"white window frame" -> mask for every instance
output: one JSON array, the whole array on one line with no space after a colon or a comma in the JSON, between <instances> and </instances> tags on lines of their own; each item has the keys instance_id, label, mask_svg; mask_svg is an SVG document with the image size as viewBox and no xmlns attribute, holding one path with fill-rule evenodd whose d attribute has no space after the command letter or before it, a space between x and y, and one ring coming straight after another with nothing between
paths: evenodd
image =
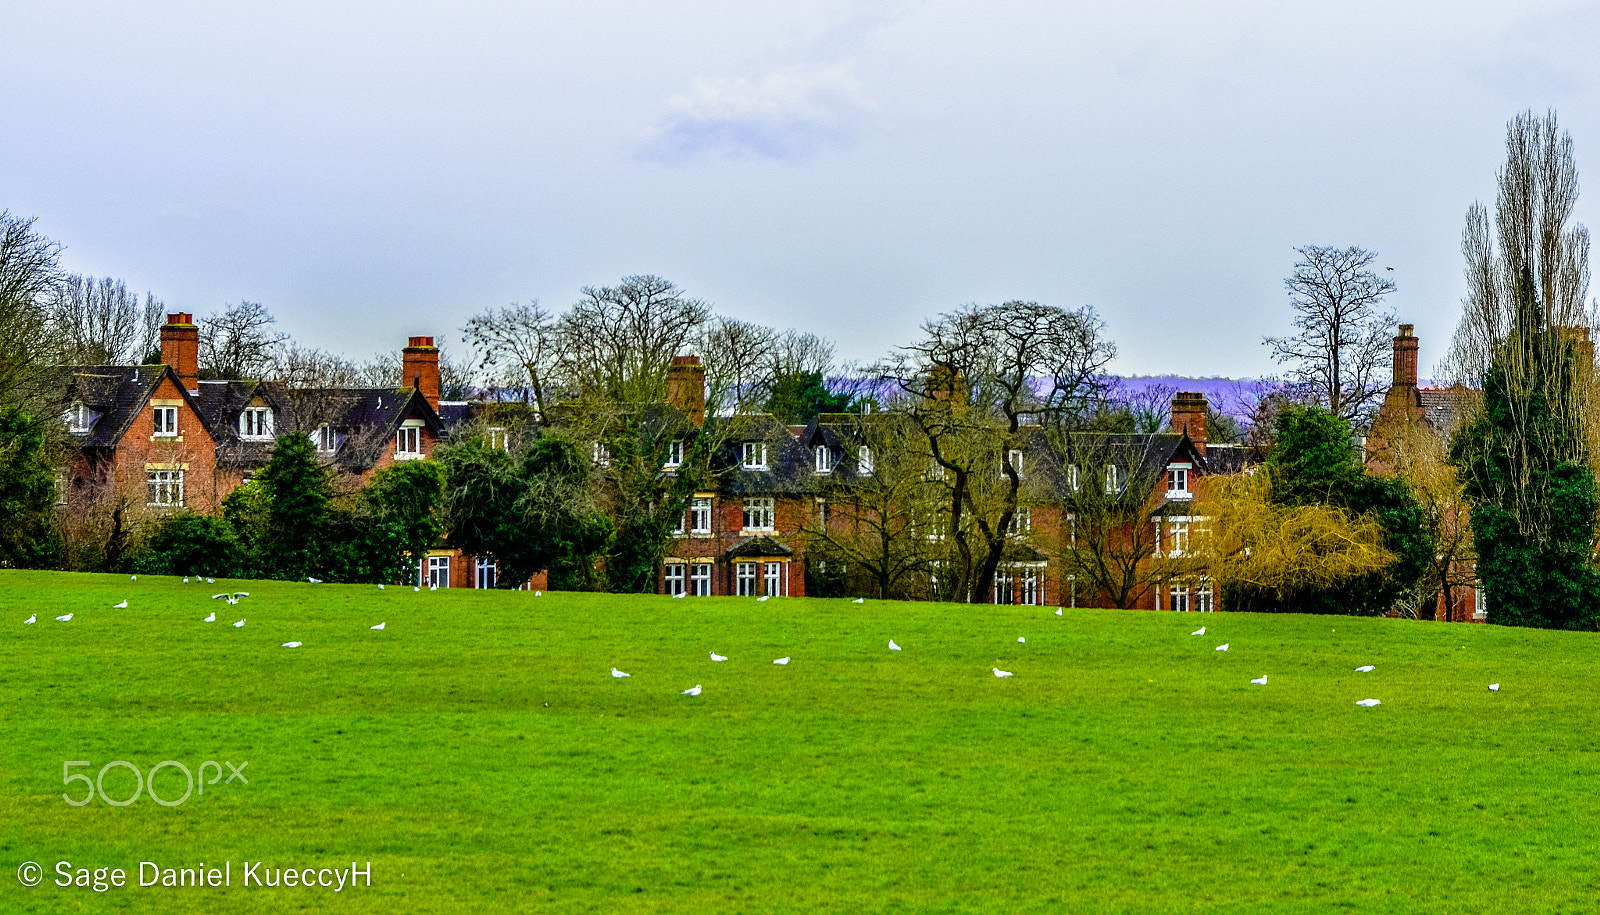
<instances>
[{"instance_id":1,"label":"white window frame","mask_svg":"<svg viewBox=\"0 0 1600 915\"><path fill-rule=\"evenodd\" d=\"M684 441L681 439L675 439L668 443L667 455L663 466L667 468L676 468L682 465L684 457Z\"/></svg>"},{"instance_id":2,"label":"white window frame","mask_svg":"<svg viewBox=\"0 0 1600 915\"><path fill-rule=\"evenodd\" d=\"M708 497L696 497L691 500L689 511L691 534L712 534L712 499Z\"/></svg>"},{"instance_id":3,"label":"white window frame","mask_svg":"<svg viewBox=\"0 0 1600 915\"><path fill-rule=\"evenodd\" d=\"M94 421L91 412L85 403L78 401L72 404L66 412L65 417L69 433L88 433Z\"/></svg>"},{"instance_id":4,"label":"white window frame","mask_svg":"<svg viewBox=\"0 0 1600 915\"><path fill-rule=\"evenodd\" d=\"M773 497L755 497L744 499L743 510L743 531L775 531L775 506Z\"/></svg>"},{"instance_id":5,"label":"white window frame","mask_svg":"<svg viewBox=\"0 0 1600 915\"><path fill-rule=\"evenodd\" d=\"M1033 566L1027 566L1020 570L1019 583L1021 594L1021 604L1027 606L1036 606L1040 604L1041 596L1039 569Z\"/></svg>"},{"instance_id":6,"label":"white window frame","mask_svg":"<svg viewBox=\"0 0 1600 915\"><path fill-rule=\"evenodd\" d=\"M420 425L410 425L408 420L406 424L398 429L396 435L396 460L415 460L424 458L422 450L422 429Z\"/></svg>"},{"instance_id":7,"label":"white window frame","mask_svg":"<svg viewBox=\"0 0 1600 915\"><path fill-rule=\"evenodd\" d=\"M1197 581L1194 593L1194 611L1199 612L1214 612L1215 606L1214 598L1215 598L1212 580L1206 576L1202 576Z\"/></svg>"},{"instance_id":8,"label":"white window frame","mask_svg":"<svg viewBox=\"0 0 1600 915\"><path fill-rule=\"evenodd\" d=\"M873 455L869 446L863 445L857 447L857 475L863 477L869 477L873 475L874 471Z\"/></svg>"},{"instance_id":9,"label":"white window frame","mask_svg":"<svg viewBox=\"0 0 1600 915\"><path fill-rule=\"evenodd\" d=\"M1007 456L1007 462L1015 471L1019 479L1023 477L1023 466L1024 454L1022 450L1018 449L1009 449Z\"/></svg>"},{"instance_id":10,"label":"white window frame","mask_svg":"<svg viewBox=\"0 0 1600 915\"><path fill-rule=\"evenodd\" d=\"M686 564L682 563L667 563L664 567L664 583L665 593L670 596L675 596L685 593L687 581Z\"/></svg>"},{"instance_id":11,"label":"white window frame","mask_svg":"<svg viewBox=\"0 0 1600 915\"><path fill-rule=\"evenodd\" d=\"M713 565L708 562L691 564L689 586L690 596L710 596L711 592L712 573Z\"/></svg>"},{"instance_id":12,"label":"white window frame","mask_svg":"<svg viewBox=\"0 0 1600 915\"><path fill-rule=\"evenodd\" d=\"M764 563L762 583L764 594L768 596L786 596L786 581L787 577L784 573L784 567L787 563L770 561Z\"/></svg>"},{"instance_id":13,"label":"white window frame","mask_svg":"<svg viewBox=\"0 0 1600 915\"><path fill-rule=\"evenodd\" d=\"M497 564L496 560L476 558L474 585L476 589L491 589L495 587L498 575Z\"/></svg>"},{"instance_id":14,"label":"white window frame","mask_svg":"<svg viewBox=\"0 0 1600 915\"><path fill-rule=\"evenodd\" d=\"M1171 500L1186 500L1192 498L1192 493L1189 487L1190 464L1174 464L1167 467L1167 480L1166 499Z\"/></svg>"},{"instance_id":15,"label":"white window frame","mask_svg":"<svg viewBox=\"0 0 1600 915\"><path fill-rule=\"evenodd\" d=\"M747 597L758 596L757 592L759 579L758 563L751 561L741 561L735 563L736 596Z\"/></svg>"},{"instance_id":16,"label":"white window frame","mask_svg":"<svg viewBox=\"0 0 1600 915\"><path fill-rule=\"evenodd\" d=\"M319 453L330 454L337 451L338 443L338 437L332 426L327 423L323 423L314 430L313 439L316 449Z\"/></svg>"},{"instance_id":17,"label":"white window frame","mask_svg":"<svg viewBox=\"0 0 1600 915\"><path fill-rule=\"evenodd\" d=\"M819 475L830 475L834 466L834 458L832 449L824 443L814 447L814 461L815 473Z\"/></svg>"},{"instance_id":18,"label":"white window frame","mask_svg":"<svg viewBox=\"0 0 1600 915\"><path fill-rule=\"evenodd\" d=\"M1170 586L1166 589L1168 593L1168 610L1175 612L1189 612L1191 608L1191 600L1189 588L1185 585L1177 587Z\"/></svg>"},{"instance_id":19,"label":"white window frame","mask_svg":"<svg viewBox=\"0 0 1600 915\"><path fill-rule=\"evenodd\" d=\"M1069 490L1076 495L1080 490L1080 482L1079 465L1070 463L1067 467L1067 479Z\"/></svg>"},{"instance_id":20,"label":"white window frame","mask_svg":"<svg viewBox=\"0 0 1600 915\"><path fill-rule=\"evenodd\" d=\"M1016 595L1016 583L1012 569L1002 566L995 576L993 582L992 603L996 605L1011 605L1015 603Z\"/></svg>"},{"instance_id":21,"label":"white window frame","mask_svg":"<svg viewBox=\"0 0 1600 915\"><path fill-rule=\"evenodd\" d=\"M611 461L611 455L608 448L603 444L599 442L593 443L592 456L593 464L598 467L603 468L609 468Z\"/></svg>"},{"instance_id":22,"label":"white window frame","mask_svg":"<svg viewBox=\"0 0 1600 915\"><path fill-rule=\"evenodd\" d=\"M153 410L154 437L174 437L178 436L177 423L177 415L178 411L176 406L155 406Z\"/></svg>"},{"instance_id":23,"label":"white window frame","mask_svg":"<svg viewBox=\"0 0 1600 915\"><path fill-rule=\"evenodd\" d=\"M241 439L250 440L270 440L274 435L274 422L273 411L267 407L246 407L241 413L239 419L239 435Z\"/></svg>"},{"instance_id":24,"label":"white window frame","mask_svg":"<svg viewBox=\"0 0 1600 915\"><path fill-rule=\"evenodd\" d=\"M1113 464L1108 464L1105 469L1105 488L1104 490L1107 495L1115 495L1121 492L1121 475L1120 468Z\"/></svg>"},{"instance_id":25,"label":"white window frame","mask_svg":"<svg viewBox=\"0 0 1600 915\"><path fill-rule=\"evenodd\" d=\"M495 448L509 452L509 434L505 426L491 426L486 429L485 437L490 448Z\"/></svg>"},{"instance_id":26,"label":"white window frame","mask_svg":"<svg viewBox=\"0 0 1600 915\"><path fill-rule=\"evenodd\" d=\"M448 555L430 556L426 557L426 583L429 587L446 588L450 587L450 563L451 557Z\"/></svg>"},{"instance_id":27,"label":"white window frame","mask_svg":"<svg viewBox=\"0 0 1600 915\"><path fill-rule=\"evenodd\" d=\"M1172 518L1168 530L1168 556L1175 558L1187 555L1191 541L1191 529L1190 518Z\"/></svg>"},{"instance_id":28,"label":"white window frame","mask_svg":"<svg viewBox=\"0 0 1600 915\"><path fill-rule=\"evenodd\" d=\"M161 507L166 508L184 506L184 473L183 469L158 468L147 469L147 505L151 507Z\"/></svg>"},{"instance_id":29,"label":"white window frame","mask_svg":"<svg viewBox=\"0 0 1600 915\"><path fill-rule=\"evenodd\" d=\"M1024 534L1031 531L1031 506L1021 505L1016 508L1013 514L1008 532L1013 536Z\"/></svg>"},{"instance_id":30,"label":"white window frame","mask_svg":"<svg viewBox=\"0 0 1600 915\"><path fill-rule=\"evenodd\" d=\"M768 458L768 447L766 442L752 441L742 442L741 469L765 471L769 469Z\"/></svg>"}]
</instances>

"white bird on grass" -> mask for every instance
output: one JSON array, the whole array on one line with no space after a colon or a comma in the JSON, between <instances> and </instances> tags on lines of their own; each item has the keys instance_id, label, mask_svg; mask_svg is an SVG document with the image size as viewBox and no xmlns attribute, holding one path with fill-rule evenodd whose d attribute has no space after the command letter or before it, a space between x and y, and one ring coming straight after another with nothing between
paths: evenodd
<instances>
[{"instance_id":1,"label":"white bird on grass","mask_svg":"<svg viewBox=\"0 0 1600 915\"><path fill-rule=\"evenodd\" d=\"M289 648L296 648L301 647L302 642L296 641L289 642L283 643L282 647Z\"/></svg>"},{"instance_id":2,"label":"white bird on grass","mask_svg":"<svg viewBox=\"0 0 1600 915\"><path fill-rule=\"evenodd\" d=\"M245 624L246 620L242 619L232 624L236 628L242 628Z\"/></svg>"},{"instance_id":3,"label":"white bird on grass","mask_svg":"<svg viewBox=\"0 0 1600 915\"><path fill-rule=\"evenodd\" d=\"M67 622L72 620L74 614L70 613L61 616L56 617L56 621Z\"/></svg>"},{"instance_id":4,"label":"white bird on grass","mask_svg":"<svg viewBox=\"0 0 1600 915\"><path fill-rule=\"evenodd\" d=\"M764 595L757 598L758 602L764 602L770 599L770 595Z\"/></svg>"},{"instance_id":5,"label":"white bird on grass","mask_svg":"<svg viewBox=\"0 0 1600 915\"><path fill-rule=\"evenodd\" d=\"M113 605L112 609L126 609L128 606L128 602L129 601L125 600L115 605Z\"/></svg>"},{"instance_id":6,"label":"white bird on grass","mask_svg":"<svg viewBox=\"0 0 1600 915\"><path fill-rule=\"evenodd\" d=\"M1355 704L1366 707L1374 707L1380 704L1380 700L1373 698L1358 700Z\"/></svg>"},{"instance_id":7,"label":"white bird on grass","mask_svg":"<svg viewBox=\"0 0 1600 915\"><path fill-rule=\"evenodd\" d=\"M136 574L131 576L131 580L133 581L137 581L137 576Z\"/></svg>"},{"instance_id":8,"label":"white bird on grass","mask_svg":"<svg viewBox=\"0 0 1600 915\"><path fill-rule=\"evenodd\" d=\"M189 583L189 579L186 575L183 580L184 585Z\"/></svg>"},{"instance_id":9,"label":"white bird on grass","mask_svg":"<svg viewBox=\"0 0 1600 915\"><path fill-rule=\"evenodd\" d=\"M1498 692L1500 688L1500 684L1494 683L1489 685L1488 689L1491 691L1495 691ZM30 618L30 622L32 621Z\"/></svg>"},{"instance_id":10,"label":"white bird on grass","mask_svg":"<svg viewBox=\"0 0 1600 915\"><path fill-rule=\"evenodd\" d=\"M216 614L214 611L208 615L203 621L208 623L216 621Z\"/></svg>"},{"instance_id":11,"label":"white bird on grass","mask_svg":"<svg viewBox=\"0 0 1600 915\"><path fill-rule=\"evenodd\" d=\"M1256 685L1266 685L1268 678L1265 674L1259 678L1253 679L1249 682Z\"/></svg>"},{"instance_id":12,"label":"white bird on grass","mask_svg":"<svg viewBox=\"0 0 1600 915\"><path fill-rule=\"evenodd\" d=\"M1203 626L1191 633L1191 635L1196 636L1203 636L1206 632L1206 628L1207 627Z\"/></svg>"},{"instance_id":13,"label":"white bird on grass","mask_svg":"<svg viewBox=\"0 0 1600 915\"><path fill-rule=\"evenodd\" d=\"M997 678L1008 678L1013 676L1013 673L1008 671L1004 671L997 668L992 668L994 676Z\"/></svg>"},{"instance_id":14,"label":"white bird on grass","mask_svg":"<svg viewBox=\"0 0 1600 915\"><path fill-rule=\"evenodd\" d=\"M853 601L853 603L858 604L864 604L864 598L858 598Z\"/></svg>"},{"instance_id":15,"label":"white bird on grass","mask_svg":"<svg viewBox=\"0 0 1600 915\"><path fill-rule=\"evenodd\" d=\"M419 587L414 586L413 589L414 593L420 591Z\"/></svg>"},{"instance_id":16,"label":"white bird on grass","mask_svg":"<svg viewBox=\"0 0 1600 915\"><path fill-rule=\"evenodd\" d=\"M775 665L781 666L785 666L790 662L790 657L787 656L777 659L772 662Z\"/></svg>"},{"instance_id":17,"label":"white bird on grass","mask_svg":"<svg viewBox=\"0 0 1600 915\"><path fill-rule=\"evenodd\" d=\"M1058 617L1063 616L1063 612L1062 608L1057 608L1054 614Z\"/></svg>"},{"instance_id":18,"label":"white bird on grass","mask_svg":"<svg viewBox=\"0 0 1600 915\"><path fill-rule=\"evenodd\" d=\"M614 667L610 669L612 678L626 678L630 677L630 674L621 671Z\"/></svg>"},{"instance_id":19,"label":"white bird on grass","mask_svg":"<svg viewBox=\"0 0 1600 915\"><path fill-rule=\"evenodd\" d=\"M697 685L689 689L682 691L682 694L689 696L700 696L702 689L701 685Z\"/></svg>"},{"instance_id":20,"label":"white bird on grass","mask_svg":"<svg viewBox=\"0 0 1600 915\"><path fill-rule=\"evenodd\" d=\"M710 652L710 660L714 662L722 662L728 659L726 656L719 655L713 651L714 652Z\"/></svg>"},{"instance_id":21,"label":"white bird on grass","mask_svg":"<svg viewBox=\"0 0 1600 915\"><path fill-rule=\"evenodd\" d=\"M1230 646L1229 643L1223 643L1214 650L1224 652L1228 651Z\"/></svg>"},{"instance_id":22,"label":"white bird on grass","mask_svg":"<svg viewBox=\"0 0 1600 915\"><path fill-rule=\"evenodd\" d=\"M380 622L380 623L370 627L369 628L376 631L381 631L385 630L386 622Z\"/></svg>"},{"instance_id":23,"label":"white bird on grass","mask_svg":"<svg viewBox=\"0 0 1600 915\"><path fill-rule=\"evenodd\" d=\"M899 646L891 639L888 644L889 650L894 651L900 651L903 649Z\"/></svg>"},{"instance_id":24,"label":"white bird on grass","mask_svg":"<svg viewBox=\"0 0 1600 915\"><path fill-rule=\"evenodd\" d=\"M307 582L313 584L322 583L322 580L318 579L314 577L308 577Z\"/></svg>"},{"instance_id":25,"label":"white bird on grass","mask_svg":"<svg viewBox=\"0 0 1600 915\"><path fill-rule=\"evenodd\" d=\"M1374 665L1365 665L1354 669L1359 672L1371 672L1376 669Z\"/></svg>"},{"instance_id":26,"label":"white bird on grass","mask_svg":"<svg viewBox=\"0 0 1600 915\"><path fill-rule=\"evenodd\" d=\"M539 590L535 592L535 597L542 597L542 590Z\"/></svg>"},{"instance_id":27,"label":"white bird on grass","mask_svg":"<svg viewBox=\"0 0 1600 915\"><path fill-rule=\"evenodd\" d=\"M377 586L379 590L384 590L385 586L381 583L380 582Z\"/></svg>"},{"instance_id":28,"label":"white bird on grass","mask_svg":"<svg viewBox=\"0 0 1600 915\"><path fill-rule=\"evenodd\" d=\"M215 579L213 578L207 577L209 578L206 578L207 583L215 583Z\"/></svg>"},{"instance_id":29,"label":"white bird on grass","mask_svg":"<svg viewBox=\"0 0 1600 915\"><path fill-rule=\"evenodd\" d=\"M675 599L687 598L687 592L681 592L672 596Z\"/></svg>"},{"instance_id":30,"label":"white bird on grass","mask_svg":"<svg viewBox=\"0 0 1600 915\"><path fill-rule=\"evenodd\" d=\"M36 622L37 615L33 614L26 620L24 622L25 625L30 625Z\"/></svg>"},{"instance_id":31,"label":"white bird on grass","mask_svg":"<svg viewBox=\"0 0 1600 915\"><path fill-rule=\"evenodd\" d=\"M1027 642L1026 641L1025 637L1018 637L1017 642L1025 644Z\"/></svg>"}]
</instances>

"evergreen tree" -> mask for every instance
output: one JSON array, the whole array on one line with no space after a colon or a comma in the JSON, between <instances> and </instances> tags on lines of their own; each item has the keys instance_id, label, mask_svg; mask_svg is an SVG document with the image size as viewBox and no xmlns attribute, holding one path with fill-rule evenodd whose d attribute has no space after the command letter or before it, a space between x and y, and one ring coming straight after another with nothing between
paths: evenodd
<instances>
[{"instance_id":1,"label":"evergreen tree","mask_svg":"<svg viewBox=\"0 0 1600 915\"><path fill-rule=\"evenodd\" d=\"M0 564L13 567L37 566L48 562L54 541L51 535L51 511L55 495L54 472L44 452L44 429L41 421L15 407L0 408Z\"/></svg>"},{"instance_id":2,"label":"evergreen tree","mask_svg":"<svg viewBox=\"0 0 1600 915\"><path fill-rule=\"evenodd\" d=\"M257 479L267 505L255 562L268 577L292 580L304 578L328 566L328 526L332 493L328 469L318 461L314 444L305 434L287 433L279 437L270 460Z\"/></svg>"}]
</instances>

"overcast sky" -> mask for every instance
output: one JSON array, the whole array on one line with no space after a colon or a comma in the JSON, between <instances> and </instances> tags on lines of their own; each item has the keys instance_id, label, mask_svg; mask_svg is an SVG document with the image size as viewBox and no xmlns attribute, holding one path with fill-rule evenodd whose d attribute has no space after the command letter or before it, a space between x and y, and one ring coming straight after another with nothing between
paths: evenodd
<instances>
[{"instance_id":1,"label":"overcast sky","mask_svg":"<svg viewBox=\"0 0 1600 915\"><path fill-rule=\"evenodd\" d=\"M588 286L639 273L662 274L731 316L826 334L846 359L869 360L914 338L921 320L964 303L1021 299L1098 309L1119 349L1118 372L1248 376L1275 370L1259 338L1289 330L1283 278L1308 243L1373 248L1400 286L1389 302L1420 333L1425 374L1453 331L1464 286L1458 240L1468 204L1493 201L1506 121L1521 109L1554 107L1576 143L1580 173L1600 177L1600 5L1562 2L1124 3L1002 2L461 2L66 2L9 4L0 36L0 205L63 243L71 270L119 277L180 309L205 314L241 298L265 303L301 341L362 357L421 333L459 338L464 319L485 307L533 299L560 310ZM1593 183L1578 218L1600 230L1600 183Z\"/></svg>"}]
</instances>

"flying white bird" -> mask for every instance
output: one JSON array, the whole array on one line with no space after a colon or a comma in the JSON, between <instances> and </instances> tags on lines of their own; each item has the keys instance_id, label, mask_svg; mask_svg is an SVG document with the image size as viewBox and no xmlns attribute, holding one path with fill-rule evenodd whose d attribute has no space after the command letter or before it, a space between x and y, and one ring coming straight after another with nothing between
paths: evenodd
<instances>
[{"instance_id":1,"label":"flying white bird","mask_svg":"<svg viewBox=\"0 0 1600 915\"><path fill-rule=\"evenodd\" d=\"M902 651L901 647L899 646L891 639L888 644L889 650L894 651Z\"/></svg>"},{"instance_id":2,"label":"flying white bird","mask_svg":"<svg viewBox=\"0 0 1600 915\"><path fill-rule=\"evenodd\" d=\"M1355 704L1366 707L1374 707L1380 704L1380 700L1373 698L1358 700Z\"/></svg>"},{"instance_id":3,"label":"flying white bird","mask_svg":"<svg viewBox=\"0 0 1600 915\"><path fill-rule=\"evenodd\" d=\"M223 599L229 596L227 593L221 593L213 595L211 599Z\"/></svg>"},{"instance_id":4,"label":"flying white bird","mask_svg":"<svg viewBox=\"0 0 1600 915\"><path fill-rule=\"evenodd\" d=\"M1229 650L1229 643L1224 643L1216 648L1215 650L1225 652Z\"/></svg>"},{"instance_id":5,"label":"flying white bird","mask_svg":"<svg viewBox=\"0 0 1600 915\"><path fill-rule=\"evenodd\" d=\"M681 692L685 695L692 696L700 696L702 689L701 685L697 685Z\"/></svg>"},{"instance_id":6,"label":"flying white bird","mask_svg":"<svg viewBox=\"0 0 1600 915\"><path fill-rule=\"evenodd\" d=\"M719 655L713 651L714 652L710 652L710 659L714 662L722 662L728 659L726 656Z\"/></svg>"},{"instance_id":7,"label":"flying white bird","mask_svg":"<svg viewBox=\"0 0 1600 915\"><path fill-rule=\"evenodd\" d=\"M372 630L380 631L385 630L386 622L381 622L373 626L369 627Z\"/></svg>"},{"instance_id":8,"label":"flying white bird","mask_svg":"<svg viewBox=\"0 0 1600 915\"><path fill-rule=\"evenodd\" d=\"M1253 679L1249 682L1256 685L1266 685L1268 678L1265 674L1259 678Z\"/></svg>"},{"instance_id":9,"label":"flying white bird","mask_svg":"<svg viewBox=\"0 0 1600 915\"><path fill-rule=\"evenodd\" d=\"M1191 635L1196 636L1203 636L1206 632L1206 627L1203 626L1191 633Z\"/></svg>"},{"instance_id":10,"label":"flying white bird","mask_svg":"<svg viewBox=\"0 0 1600 915\"><path fill-rule=\"evenodd\" d=\"M1020 643L1026 643L1026 641L1025 637L1018 637L1017 642Z\"/></svg>"},{"instance_id":11,"label":"flying white bird","mask_svg":"<svg viewBox=\"0 0 1600 915\"><path fill-rule=\"evenodd\" d=\"M37 615L33 614L26 620L24 621L24 625L33 624L36 622Z\"/></svg>"},{"instance_id":12,"label":"flying white bird","mask_svg":"<svg viewBox=\"0 0 1600 915\"><path fill-rule=\"evenodd\" d=\"M302 642L296 641L289 642L283 643L282 647L289 648L296 648L301 647Z\"/></svg>"},{"instance_id":13,"label":"flying white bird","mask_svg":"<svg viewBox=\"0 0 1600 915\"><path fill-rule=\"evenodd\" d=\"M70 613L61 616L56 617L56 621L67 622L72 620L74 614Z\"/></svg>"},{"instance_id":14,"label":"flying white bird","mask_svg":"<svg viewBox=\"0 0 1600 915\"><path fill-rule=\"evenodd\" d=\"M235 592L233 595L234 598L246 597L250 596L248 592Z\"/></svg>"},{"instance_id":15,"label":"flying white bird","mask_svg":"<svg viewBox=\"0 0 1600 915\"><path fill-rule=\"evenodd\" d=\"M853 603L858 604L864 604L864 598L858 598L853 601Z\"/></svg>"},{"instance_id":16,"label":"flying white bird","mask_svg":"<svg viewBox=\"0 0 1600 915\"><path fill-rule=\"evenodd\" d=\"M777 659L772 662L774 665L785 666L789 663L790 657L786 656L781 658Z\"/></svg>"},{"instance_id":17,"label":"flying white bird","mask_svg":"<svg viewBox=\"0 0 1600 915\"><path fill-rule=\"evenodd\" d=\"M1489 685L1488 689L1491 691L1499 691L1500 685L1501 684L1495 683ZM30 618L30 622L32 621Z\"/></svg>"},{"instance_id":18,"label":"flying white bird","mask_svg":"<svg viewBox=\"0 0 1600 915\"><path fill-rule=\"evenodd\" d=\"M621 671L614 667L610 669L612 678L626 678L630 677L630 674Z\"/></svg>"},{"instance_id":19,"label":"flying white bird","mask_svg":"<svg viewBox=\"0 0 1600 915\"><path fill-rule=\"evenodd\" d=\"M232 625L236 628L243 628L246 621L245 619L241 619Z\"/></svg>"},{"instance_id":20,"label":"flying white bird","mask_svg":"<svg viewBox=\"0 0 1600 915\"><path fill-rule=\"evenodd\" d=\"M770 599L770 595L764 595L757 598L758 602L764 602Z\"/></svg>"},{"instance_id":21,"label":"flying white bird","mask_svg":"<svg viewBox=\"0 0 1600 915\"><path fill-rule=\"evenodd\" d=\"M1059 617L1063 616L1062 608L1058 608L1055 612L1055 615Z\"/></svg>"},{"instance_id":22,"label":"flying white bird","mask_svg":"<svg viewBox=\"0 0 1600 915\"><path fill-rule=\"evenodd\" d=\"M997 678L1008 678L1013 676L1013 673L1008 671L1004 671L997 668L992 668L994 676Z\"/></svg>"},{"instance_id":23,"label":"flying white bird","mask_svg":"<svg viewBox=\"0 0 1600 915\"><path fill-rule=\"evenodd\" d=\"M203 621L208 623L216 621L216 614L214 611L208 615Z\"/></svg>"},{"instance_id":24,"label":"flying white bird","mask_svg":"<svg viewBox=\"0 0 1600 915\"><path fill-rule=\"evenodd\" d=\"M238 602L238 598L231 596L227 596L226 603L230 605L236 605Z\"/></svg>"},{"instance_id":25,"label":"flying white bird","mask_svg":"<svg viewBox=\"0 0 1600 915\"><path fill-rule=\"evenodd\" d=\"M679 599L687 597L687 592L680 592L680 593L673 595L674 599Z\"/></svg>"},{"instance_id":26,"label":"flying white bird","mask_svg":"<svg viewBox=\"0 0 1600 915\"><path fill-rule=\"evenodd\" d=\"M128 602L129 601L125 600L113 606L112 609L126 609L128 606Z\"/></svg>"},{"instance_id":27,"label":"flying white bird","mask_svg":"<svg viewBox=\"0 0 1600 915\"><path fill-rule=\"evenodd\" d=\"M1370 672L1376 669L1374 665L1365 665L1354 669L1358 672Z\"/></svg>"},{"instance_id":28,"label":"flying white bird","mask_svg":"<svg viewBox=\"0 0 1600 915\"><path fill-rule=\"evenodd\" d=\"M322 583L322 580L318 579L314 577L308 577L307 582L313 584Z\"/></svg>"}]
</instances>

